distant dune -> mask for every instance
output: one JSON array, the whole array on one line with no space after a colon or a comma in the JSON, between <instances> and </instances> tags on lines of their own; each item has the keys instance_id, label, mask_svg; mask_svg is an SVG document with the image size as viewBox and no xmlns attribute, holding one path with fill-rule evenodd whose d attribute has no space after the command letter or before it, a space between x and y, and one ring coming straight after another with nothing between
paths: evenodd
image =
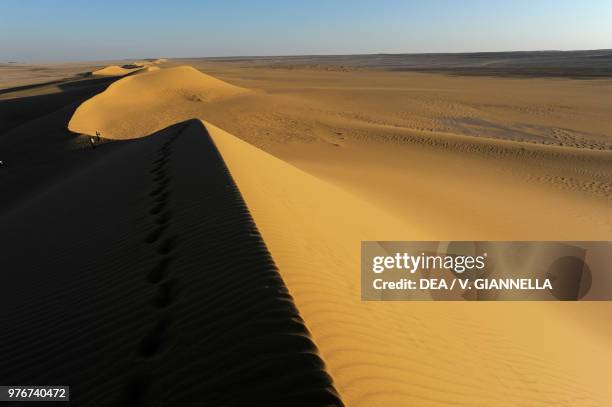
<instances>
[{"instance_id":1,"label":"distant dune","mask_svg":"<svg viewBox=\"0 0 612 407\"><path fill-rule=\"evenodd\" d=\"M126 68L114 65L112 65L92 72L93 75L104 76L122 76L135 71L139 70L143 68L142 66L135 66Z\"/></svg>"},{"instance_id":2,"label":"distant dune","mask_svg":"<svg viewBox=\"0 0 612 407\"><path fill-rule=\"evenodd\" d=\"M123 76L135 72L148 72L159 69L158 65L162 63L167 62L167 59L151 59L153 60L136 61L130 64L125 64L121 66L115 65L110 65L100 69L91 72L92 75L101 76Z\"/></svg>"},{"instance_id":3,"label":"distant dune","mask_svg":"<svg viewBox=\"0 0 612 407\"><path fill-rule=\"evenodd\" d=\"M171 124L194 117L194 104L228 98L247 93L247 90L227 83L200 72L192 67L182 66L149 72L125 78L113 84L104 92L87 101L78 108L68 125L69 129L77 133L94 134L99 131L106 137L116 139L124 139L142 136L161 129Z\"/></svg>"},{"instance_id":4,"label":"distant dune","mask_svg":"<svg viewBox=\"0 0 612 407\"><path fill-rule=\"evenodd\" d=\"M134 64L143 65L154 65L163 63L169 61L165 58L156 58L158 59L153 59L141 60L135 61Z\"/></svg>"},{"instance_id":5,"label":"distant dune","mask_svg":"<svg viewBox=\"0 0 612 407\"><path fill-rule=\"evenodd\" d=\"M148 66L143 69L145 72L149 72L161 69L157 66Z\"/></svg>"}]
</instances>

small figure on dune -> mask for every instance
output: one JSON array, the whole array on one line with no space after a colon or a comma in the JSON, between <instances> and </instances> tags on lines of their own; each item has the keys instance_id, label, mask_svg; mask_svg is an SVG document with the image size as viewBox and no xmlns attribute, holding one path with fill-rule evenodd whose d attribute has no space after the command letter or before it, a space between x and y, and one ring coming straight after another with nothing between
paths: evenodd
<instances>
[{"instance_id":1,"label":"small figure on dune","mask_svg":"<svg viewBox=\"0 0 612 407\"><path fill-rule=\"evenodd\" d=\"M90 137L90 143L93 149L95 149L97 144L100 144L101 139L100 134L97 130L95 138L94 137Z\"/></svg>"}]
</instances>

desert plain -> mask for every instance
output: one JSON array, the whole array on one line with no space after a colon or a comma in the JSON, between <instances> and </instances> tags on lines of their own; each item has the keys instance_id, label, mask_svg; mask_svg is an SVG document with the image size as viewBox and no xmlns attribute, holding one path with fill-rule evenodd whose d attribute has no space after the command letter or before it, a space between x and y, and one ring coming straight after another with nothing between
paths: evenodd
<instances>
[{"instance_id":1,"label":"desert plain","mask_svg":"<svg viewBox=\"0 0 612 407\"><path fill-rule=\"evenodd\" d=\"M81 404L92 404L96 386L108 389L101 404L142 405L184 405L204 400L211 405L239 405L255 400L270 405L425 406L602 406L611 404L612 353L609 302L534 303L363 302L360 297L360 241L373 240L612 240L612 83L611 52L598 51L596 59L584 54L485 55L472 64L470 55L166 59L30 65L0 64L0 218L3 259L2 331L10 333L1 346L12 366L7 381L69 381Z\"/></svg>"}]
</instances>

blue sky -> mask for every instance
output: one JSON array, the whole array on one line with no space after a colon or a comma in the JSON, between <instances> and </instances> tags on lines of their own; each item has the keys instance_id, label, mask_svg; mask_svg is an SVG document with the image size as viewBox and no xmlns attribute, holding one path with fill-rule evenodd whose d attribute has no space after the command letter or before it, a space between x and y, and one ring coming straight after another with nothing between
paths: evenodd
<instances>
[{"instance_id":1,"label":"blue sky","mask_svg":"<svg viewBox=\"0 0 612 407\"><path fill-rule=\"evenodd\" d=\"M174 1L106 0L98 1L72 0L0 0L0 61L91 60L164 56L168 57L249 55L447 52L612 48L612 0L509 0L505 1L465 0L370 0L264 0Z\"/></svg>"}]
</instances>

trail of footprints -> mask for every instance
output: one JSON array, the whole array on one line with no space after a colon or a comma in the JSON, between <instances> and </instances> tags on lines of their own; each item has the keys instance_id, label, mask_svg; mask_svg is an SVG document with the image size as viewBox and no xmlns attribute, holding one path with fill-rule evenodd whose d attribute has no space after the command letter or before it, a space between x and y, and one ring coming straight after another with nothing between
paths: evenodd
<instances>
[{"instance_id":1,"label":"trail of footprints","mask_svg":"<svg viewBox=\"0 0 612 407\"><path fill-rule=\"evenodd\" d=\"M153 300L153 305L160 310L170 305L174 300L176 293L176 280L168 278L168 269L173 260L172 254L176 244L176 236L172 235L168 231L172 216L167 206L170 195L169 187L171 182L171 178L168 172L168 165L172 152L171 146L181 132L181 130L169 137L158 150L159 156L153 163L151 173L153 177L154 188L150 194L153 204L149 213L155 228L145 237L144 241L153 248L159 258L156 264L149 272L147 276L148 282L157 286L157 292ZM140 356L147 358L155 356L162 348L169 326L168 319L160 313L157 322L143 339L140 345Z\"/></svg>"},{"instance_id":2,"label":"trail of footprints","mask_svg":"<svg viewBox=\"0 0 612 407\"><path fill-rule=\"evenodd\" d=\"M169 337L170 317L164 313L164 309L171 305L176 297L176 279L170 278L168 274L177 240L169 231L172 215L167 206L171 194L170 190L171 178L168 172L168 165L172 152L172 144L182 132L182 128L167 139L157 151L159 156L153 162L153 167L150 171L154 186L148 197L152 200L152 205L148 213L149 219L154 226L152 231L145 236L144 243L153 249L158 259L146 276L147 282L156 286L156 291L151 304L158 315L154 324L140 342L138 346L138 356L146 360L153 358L161 352ZM128 384L125 405L136 406L145 405L145 395L151 386L151 379L148 374L136 373L136 375Z\"/></svg>"},{"instance_id":3,"label":"trail of footprints","mask_svg":"<svg viewBox=\"0 0 612 407\"><path fill-rule=\"evenodd\" d=\"M155 317L145 334L137 343L131 376L123 389L119 405L132 407L171 405L235 405L239 402L249 404L250 397L269 401L268 405L320 405L343 406L337 394L312 341L263 243L258 240L259 236L237 189L231 189L231 178L217 151L211 149L206 157L215 171L224 171L211 181L210 188L216 199L210 203L211 210L220 212L212 225L212 229L224 229L219 241L210 242L210 236L205 239L209 244L238 245L245 262L251 260L249 272L245 272L245 281L235 290L226 288L226 281L211 279L205 291L218 288L220 293L212 299L219 308L202 314L200 324L210 324L210 329L222 331L220 335L203 335L204 347L218 351L200 355L201 360L193 364L182 365L187 383L194 380L188 372L195 373L202 394L189 391L167 394L164 389L168 363L184 356L177 347L177 354L168 355L174 336L174 321L170 307L177 300L177 276L170 273L176 258L177 237L173 232L173 216L168 204L173 195L172 180L169 169L173 144L185 127L168 138L159 149L150 172L154 184L147 197L152 203L147 216L152 226L143 238L143 244L155 254L156 260L144 277L147 283L155 287L154 294L147 305ZM218 370L222 365L228 368L202 380L200 369ZM226 261L227 251L221 250L212 262ZM244 394L235 394L232 386L238 381ZM227 267L236 268L242 259L232 259ZM235 293L245 295L245 301L235 299ZM220 313L228 314L226 318L218 318ZM180 384L185 391L189 384ZM244 311L245 303L250 308Z\"/></svg>"}]
</instances>

